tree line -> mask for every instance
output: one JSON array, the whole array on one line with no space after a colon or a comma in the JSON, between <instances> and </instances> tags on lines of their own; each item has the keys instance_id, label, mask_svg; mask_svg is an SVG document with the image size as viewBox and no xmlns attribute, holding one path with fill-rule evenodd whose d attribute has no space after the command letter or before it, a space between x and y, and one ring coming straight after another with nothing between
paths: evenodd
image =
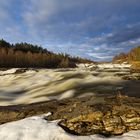
<instances>
[{"instance_id":1,"label":"tree line","mask_svg":"<svg viewBox=\"0 0 140 140\"><path fill-rule=\"evenodd\" d=\"M136 61L140 61L140 46L137 47L132 49L131 50L129 53L121 53L118 55L117 55L113 58L113 62L117 62L118 61L122 62L127 61L127 62Z\"/></svg>"},{"instance_id":2,"label":"tree line","mask_svg":"<svg viewBox=\"0 0 140 140\"><path fill-rule=\"evenodd\" d=\"M30 43L21 43L11 44L8 42L2 39L0 41L0 67L11 68L16 67L20 67L20 68L24 67L43 68L61 68L76 67L76 63L88 63L92 62L92 61L78 57L72 57L66 54L61 54L63 53L56 54L47 50L47 49L42 48L41 46L29 44Z\"/></svg>"}]
</instances>

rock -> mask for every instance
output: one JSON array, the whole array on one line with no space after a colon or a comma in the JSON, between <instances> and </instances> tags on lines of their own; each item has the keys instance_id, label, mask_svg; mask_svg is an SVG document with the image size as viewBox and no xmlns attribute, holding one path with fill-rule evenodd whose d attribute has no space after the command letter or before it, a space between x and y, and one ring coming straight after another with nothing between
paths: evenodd
<instances>
[{"instance_id":1,"label":"rock","mask_svg":"<svg viewBox=\"0 0 140 140\"><path fill-rule=\"evenodd\" d=\"M26 68L24 69L17 69L15 73L15 74L19 74L24 73L29 69Z\"/></svg>"},{"instance_id":2,"label":"rock","mask_svg":"<svg viewBox=\"0 0 140 140\"><path fill-rule=\"evenodd\" d=\"M38 70L37 69L29 68L20 68L22 69L17 69L15 73L13 74L20 74L24 73L28 71L33 71L38 72Z\"/></svg>"},{"instance_id":3,"label":"rock","mask_svg":"<svg viewBox=\"0 0 140 140\"><path fill-rule=\"evenodd\" d=\"M57 124L60 126L69 133L77 135L82 135L101 134L106 136L115 135L120 135L126 132L133 130L140 130L140 98L138 98L123 96L119 94L120 95L112 96L97 96L99 97L92 96L80 98L65 99L65 100L58 101L54 101L41 103L22 106L0 107L0 124L21 119L31 116L43 114L50 112L52 112L52 115L48 116L46 119L50 121L53 120L62 120Z\"/></svg>"},{"instance_id":4,"label":"rock","mask_svg":"<svg viewBox=\"0 0 140 140\"><path fill-rule=\"evenodd\" d=\"M77 108L73 108L73 106L69 106L67 107L63 110L61 109L56 112L51 116L50 115L49 119L63 119L59 123L60 126L68 132L73 134L80 135L98 134L109 135L118 135L122 134L131 130L138 130L140 125L140 103L138 103L140 100L132 97L120 96L115 96L117 97L106 98L105 96L104 101L105 102L100 103L96 103L99 98L95 99L92 98L92 97L85 101L87 102L82 102L75 107ZM70 107L73 111L70 115L68 112L68 111ZM63 117L64 114L66 114L66 117Z\"/></svg>"},{"instance_id":5,"label":"rock","mask_svg":"<svg viewBox=\"0 0 140 140\"><path fill-rule=\"evenodd\" d=\"M122 77L124 80L140 80L140 73L134 73L136 74L126 75Z\"/></svg>"},{"instance_id":6,"label":"rock","mask_svg":"<svg viewBox=\"0 0 140 140\"><path fill-rule=\"evenodd\" d=\"M140 68L132 68L130 69L131 73L140 73Z\"/></svg>"}]
</instances>

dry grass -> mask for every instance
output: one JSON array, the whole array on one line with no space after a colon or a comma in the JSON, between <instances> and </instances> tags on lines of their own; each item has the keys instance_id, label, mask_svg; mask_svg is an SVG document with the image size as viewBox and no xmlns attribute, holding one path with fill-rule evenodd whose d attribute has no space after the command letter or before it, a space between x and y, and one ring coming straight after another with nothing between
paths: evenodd
<instances>
[{"instance_id":1,"label":"dry grass","mask_svg":"<svg viewBox=\"0 0 140 140\"><path fill-rule=\"evenodd\" d=\"M140 61L131 61L132 66L131 67L131 68L136 69L140 69Z\"/></svg>"}]
</instances>

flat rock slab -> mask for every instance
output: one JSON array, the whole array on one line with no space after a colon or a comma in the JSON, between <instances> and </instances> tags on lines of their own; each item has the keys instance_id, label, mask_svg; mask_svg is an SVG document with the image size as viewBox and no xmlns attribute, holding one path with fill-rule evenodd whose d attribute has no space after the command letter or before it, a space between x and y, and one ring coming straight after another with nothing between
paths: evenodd
<instances>
[{"instance_id":1,"label":"flat rock slab","mask_svg":"<svg viewBox=\"0 0 140 140\"><path fill-rule=\"evenodd\" d=\"M140 98L130 97L118 95L116 96L102 96L96 97L92 96L80 98L75 98L58 101L53 101L35 104L20 106L0 107L0 123L2 124L8 122L22 119L28 117L36 115L44 114L50 112L53 114L46 118L48 120L61 120L58 124L65 130L70 133L78 135L102 134L106 136L114 135L118 135L122 134L131 130L140 130Z\"/></svg>"}]
</instances>

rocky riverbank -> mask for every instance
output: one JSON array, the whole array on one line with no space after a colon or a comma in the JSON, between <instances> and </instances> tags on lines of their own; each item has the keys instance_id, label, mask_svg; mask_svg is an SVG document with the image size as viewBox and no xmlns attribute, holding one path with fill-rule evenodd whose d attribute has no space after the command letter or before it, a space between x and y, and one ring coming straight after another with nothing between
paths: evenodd
<instances>
[{"instance_id":1,"label":"rocky riverbank","mask_svg":"<svg viewBox=\"0 0 140 140\"><path fill-rule=\"evenodd\" d=\"M58 123L63 129L69 133L78 135L82 135L101 134L106 136L115 135L119 135L127 132L133 130L140 130L140 99L138 98L123 96L119 94L120 95L112 96L97 96L99 97L91 96L81 98L77 98L67 99L59 101L54 101L35 104L29 105L20 106L0 107L0 123L2 124L7 122L19 120L28 117L36 115L46 114L46 113L50 112L53 114L49 116L46 119L50 121L55 120L60 120Z\"/></svg>"},{"instance_id":2,"label":"rocky riverbank","mask_svg":"<svg viewBox=\"0 0 140 140\"><path fill-rule=\"evenodd\" d=\"M46 113L51 112L50 116L39 118L40 123L46 128L49 124L55 122L55 127L57 126L58 130L61 128L65 134L65 131L72 136L71 134L90 137L92 135L100 134L103 136L121 135L125 133L127 136L127 132L134 130L140 130L140 97L139 93L140 89L140 73L135 71L131 71L131 65L127 64L118 64L107 63L103 64L81 64L77 65L77 68L67 69L23 69L19 68L6 70L4 69L0 70L0 130L5 128L6 125L9 129L10 124L16 125L17 123L29 121L37 123L34 118L28 119L28 117L39 116ZM20 132L16 130L17 134L19 132L19 138L20 136ZM19 125L19 127L23 127L24 132L24 126Z\"/></svg>"}]
</instances>

